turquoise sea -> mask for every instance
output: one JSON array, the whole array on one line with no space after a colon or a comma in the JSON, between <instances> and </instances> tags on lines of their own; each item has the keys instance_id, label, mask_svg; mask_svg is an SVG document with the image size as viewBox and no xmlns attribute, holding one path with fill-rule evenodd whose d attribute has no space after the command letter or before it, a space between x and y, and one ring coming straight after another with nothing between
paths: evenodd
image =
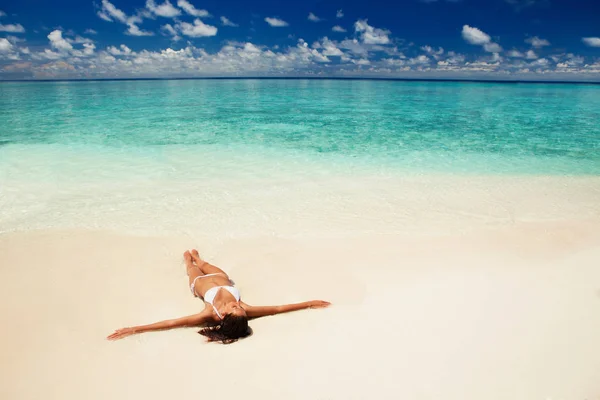
<instances>
[{"instance_id":1,"label":"turquoise sea","mask_svg":"<svg viewBox=\"0 0 600 400\"><path fill-rule=\"evenodd\" d=\"M149 217L170 208L172 215L198 205L193 192L201 193L204 200L227 205L230 216L251 197L254 201L285 200L314 189L324 190L332 176L397 176L428 174L516 176L587 176L600 174L600 86L568 84L515 84L460 82L431 82L344 80L245 80L80 81L76 82L2 82L0 90L0 231L34 227L79 226L83 220L91 227L103 227L104 216L145 209ZM331 207L342 204L341 195L352 190L348 184L330 197ZM281 197L264 195L270 191L286 191L292 186L296 192ZM269 213L252 208L258 221ZM290 215L289 208L276 215Z\"/></svg>"},{"instance_id":2,"label":"turquoise sea","mask_svg":"<svg viewBox=\"0 0 600 400\"><path fill-rule=\"evenodd\" d=\"M137 81L0 83L0 143L3 147L41 145L102 147L119 151L137 151L141 148L180 145L211 148L234 147L240 151L305 153L307 157L334 156L372 163L383 163L401 168L481 173L600 174L600 86L563 84L518 84L382 81L280 80L169 80L163 81Z\"/></svg>"}]
</instances>

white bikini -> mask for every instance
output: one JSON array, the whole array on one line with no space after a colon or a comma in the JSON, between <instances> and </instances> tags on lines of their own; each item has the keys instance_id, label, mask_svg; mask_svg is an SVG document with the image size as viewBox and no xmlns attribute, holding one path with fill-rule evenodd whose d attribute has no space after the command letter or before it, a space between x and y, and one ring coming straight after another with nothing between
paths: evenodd
<instances>
[{"instance_id":1,"label":"white bikini","mask_svg":"<svg viewBox=\"0 0 600 400\"><path fill-rule=\"evenodd\" d=\"M216 313L220 319L224 319L223 318L213 303L215 298L217 294L220 289L224 289L228 291L236 300L236 301L240 301L240 293L238 289L233 286L229 285L227 286L216 286L211 288L206 291L204 295L203 300L211 305ZM202 275L195 277L190 286L190 290L195 297L202 297L197 294L195 290L195 284L197 279L217 275L227 275L220 273L214 273L210 274ZM231 279L229 283L233 283Z\"/></svg>"}]
</instances>

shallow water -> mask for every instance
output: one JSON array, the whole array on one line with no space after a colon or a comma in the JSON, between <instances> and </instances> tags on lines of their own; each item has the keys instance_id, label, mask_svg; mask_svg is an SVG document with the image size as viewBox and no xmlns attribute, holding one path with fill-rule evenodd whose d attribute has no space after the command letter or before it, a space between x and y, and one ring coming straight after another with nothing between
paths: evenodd
<instances>
[{"instance_id":1,"label":"shallow water","mask_svg":"<svg viewBox=\"0 0 600 400\"><path fill-rule=\"evenodd\" d=\"M281 232L370 230L398 232L419 219L418 205L451 219L470 209L469 203L494 203L476 218L488 221L500 218L497 210L508 205L497 195L486 195L495 185L449 184L441 190L439 176L451 178L553 176L564 177L600 175L600 87L582 85L300 80L177 80L171 81L0 83L0 231L55 227L78 227L187 232L200 224L220 232ZM448 208L447 201L463 203L464 209ZM515 185L526 191L527 182ZM555 215L565 210L558 206Z\"/></svg>"}]
</instances>

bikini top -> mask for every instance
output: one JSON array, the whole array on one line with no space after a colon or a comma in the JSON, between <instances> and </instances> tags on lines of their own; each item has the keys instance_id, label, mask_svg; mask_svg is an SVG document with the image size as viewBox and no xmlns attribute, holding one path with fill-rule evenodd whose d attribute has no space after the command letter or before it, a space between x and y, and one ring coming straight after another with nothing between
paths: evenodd
<instances>
[{"instance_id":1,"label":"bikini top","mask_svg":"<svg viewBox=\"0 0 600 400\"><path fill-rule=\"evenodd\" d=\"M225 289L234 297L236 301L240 301L241 296L239 291L236 287L232 286L216 286L207 290L204 295L203 299L212 306L214 310L220 319L224 319L223 318L213 303L215 298L217 294L220 289Z\"/></svg>"}]
</instances>

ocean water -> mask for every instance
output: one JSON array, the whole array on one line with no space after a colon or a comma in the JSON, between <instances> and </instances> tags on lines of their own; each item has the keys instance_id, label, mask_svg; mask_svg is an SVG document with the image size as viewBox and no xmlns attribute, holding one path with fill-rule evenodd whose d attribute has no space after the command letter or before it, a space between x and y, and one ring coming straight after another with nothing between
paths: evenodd
<instances>
[{"instance_id":1,"label":"ocean water","mask_svg":"<svg viewBox=\"0 0 600 400\"><path fill-rule=\"evenodd\" d=\"M143 81L0 83L0 231L73 227L188 232L201 226L209 232L299 232L312 229L341 231L382 229L373 222L387 218L386 230L397 231L407 219L399 207L419 203L437 193L452 193L452 187L433 189L440 182L430 177L591 177L600 175L600 85L311 80L167 80ZM429 194L413 185L428 181ZM323 226L324 214L333 222Z\"/></svg>"}]
</instances>

